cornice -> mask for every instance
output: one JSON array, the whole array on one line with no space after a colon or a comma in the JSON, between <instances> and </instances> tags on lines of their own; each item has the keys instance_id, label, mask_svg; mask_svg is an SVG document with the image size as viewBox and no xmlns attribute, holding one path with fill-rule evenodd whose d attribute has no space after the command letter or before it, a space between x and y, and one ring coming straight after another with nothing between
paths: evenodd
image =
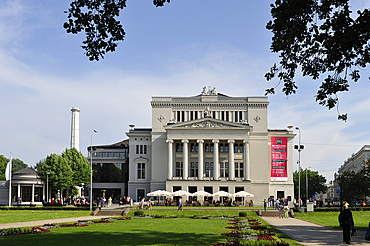
<instances>
[{"instance_id":1,"label":"cornice","mask_svg":"<svg viewBox=\"0 0 370 246\"><path fill-rule=\"evenodd\" d=\"M161 108L182 109L198 109L202 110L208 107L212 110L223 109L237 109L260 108L267 108L267 107L269 103L268 102L260 103L262 102L255 103L251 102L245 103L237 103L231 102L227 103L219 102L212 103L206 102L198 102L194 103L182 102L175 103L171 102L153 102L152 100L151 104L152 108Z\"/></svg>"}]
</instances>

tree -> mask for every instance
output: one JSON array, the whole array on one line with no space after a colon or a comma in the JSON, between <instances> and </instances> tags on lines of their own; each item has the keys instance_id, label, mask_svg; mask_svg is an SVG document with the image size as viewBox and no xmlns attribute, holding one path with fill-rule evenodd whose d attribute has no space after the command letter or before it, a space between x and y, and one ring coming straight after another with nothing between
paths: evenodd
<instances>
[{"instance_id":1,"label":"tree","mask_svg":"<svg viewBox=\"0 0 370 246\"><path fill-rule=\"evenodd\" d=\"M81 185L81 183L90 184L90 177L91 173L90 172L91 168L89 163L87 159L75 148L70 148L72 149L67 149L62 153L62 157L66 159L69 166L70 166L73 173L72 176L74 185Z\"/></svg>"},{"instance_id":2,"label":"tree","mask_svg":"<svg viewBox=\"0 0 370 246\"><path fill-rule=\"evenodd\" d=\"M280 62L278 67L275 63L265 77L268 81L277 76L283 84L282 92L287 95L296 93L297 86L294 80L298 67L300 66L303 76L308 76L315 80L320 79L320 75L325 74L326 78L324 78L316 94L316 101L330 110L336 106L338 111L338 119L346 121L348 114L340 114L338 107L338 93L348 91L351 81L357 82L360 78L360 68L365 68L370 61L370 47L369 43L370 35L370 9L358 10L356 18L352 18L349 0L276 0L275 4L271 4L271 13L273 20L269 21L266 28L273 33L271 51L280 54ZM266 89L266 94L275 94L275 88Z\"/></svg>"},{"instance_id":3,"label":"tree","mask_svg":"<svg viewBox=\"0 0 370 246\"><path fill-rule=\"evenodd\" d=\"M363 168L359 171L357 173L353 171L345 171L337 178L340 189L340 195L343 201L347 201L350 205L354 201L366 201L370 194L370 159L368 159L365 164Z\"/></svg>"},{"instance_id":4,"label":"tree","mask_svg":"<svg viewBox=\"0 0 370 246\"><path fill-rule=\"evenodd\" d=\"M276 77L283 83L282 92L287 95L295 94L298 87L294 80L298 67L301 67L303 76L308 76L315 80L319 79L321 74L326 75L316 95L316 101L330 110L336 106L338 111L338 119L347 120L347 114L339 114L337 93L349 90L349 80L356 82L360 79L360 68L365 68L370 60L370 47L369 43L370 33L370 10L366 9L357 11L357 18L350 17L352 13L348 0L277 0L271 6L272 19L265 27L273 33L271 51L280 54L280 63L271 67L270 71L265 74L265 78L269 81ZM125 32L118 18L121 10L126 7L126 0L74 0L67 11L68 21L64 23L64 27L68 33L77 34L84 31L87 39L83 41L82 47L91 61L103 58L106 53L115 51L119 41L124 41ZM153 4L157 7L162 7L166 2L170 4L171 0L153 0ZM266 89L266 95L275 93L275 87Z\"/></svg>"},{"instance_id":5,"label":"tree","mask_svg":"<svg viewBox=\"0 0 370 246\"><path fill-rule=\"evenodd\" d=\"M6 179L5 176L5 172L7 164L9 160L2 155L0 155L0 180L4 180Z\"/></svg>"},{"instance_id":6,"label":"tree","mask_svg":"<svg viewBox=\"0 0 370 246\"><path fill-rule=\"evenodd\" d=\"M326 180L326 178L318 173L318 171L314 171L309 169L302 170L301 168L300 178L301 184L301 196L302 200L306 200L307 199L306 180L306 173L307 171L308 187L308 196L309 198L321 192L326 193L327 189L326 184L325 186ZM298 199L299 179L299 172L295 171L293 174L294 188L294 192L296 199Z\"/></svg>"},{"instance_id":7,"label":"tree","mask_svg":"<svg viewBox=\"0 0 370 246\"><path fill-rule=\"evenodd\" d=\"M48 156L47 156L43 165L42 166L41 170L39 170L46 181L47 173L51 173L48 175L49 179L49 184L54 191L60 190L64 190L70 188L73 184L73 172L66 159L56 154L52 154Z\"/></svg>"},{"instance_id":8,"label":"tree","mask_svg":"<svg viewBox=\"0 0 370 246\"><path fill-rule=\"evenodd\" d=\"M12 174L23 169L27 168L29 166L22 161L22 160L15 158L16 159L12 159Z\"/></svg>"}]
</instances>

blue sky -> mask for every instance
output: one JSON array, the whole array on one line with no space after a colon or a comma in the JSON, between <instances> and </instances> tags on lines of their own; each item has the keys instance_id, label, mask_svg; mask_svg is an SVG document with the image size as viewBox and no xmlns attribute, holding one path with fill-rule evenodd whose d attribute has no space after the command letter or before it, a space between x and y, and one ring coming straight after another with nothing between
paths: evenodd
<instances>
[{"instance_id":1,"label":"blue sky","mask_svg":"<svg viewBox=\"0 0 370 246\"><path fill-rule=\"evenodd\" d=\"M2 0L0 4L0 103L1 107L0 130L0 153L8 157L11 153L31 166L51 153L59 154L70 146L71 107L80 107L80 151L86 155L92 131L97 128L98 132L93 138L93 144L110 144L125 139L129 124L134 124L138 127L151 127L151 96L191 96L199 94L204 86L215 86L218 92L232 96L262 96L265 89L274 86L278 82L265 82L264 75L278 59L278 55L270 52L271 33L264 28L270 17L270 1L250 1L236 0L228 2L218 0L184 1L176 0L162 8L156 8L150 0L129 1L120 18L126 32L125 41L120 43L116 52L107 54L104 60L91 63L80 48L84 35L68 35L63 28L67 16L62 12L68 9L70 1L30 0ZM287 125L299 126L301 130L301 139L306 148L301 155L302 169L310 166L329 180L333 180L333 174L346 158L366 144L370 136L369 123L370 100L368 96L370 83L366 79L370 74L368 69L362 72L362 79L350 87L350 93L340 94L340 111L348 113L349 118L347 122L338 121L336 109L329 111L316 103L314 97L320 82L298 76L297 81L299 89L297 94L287 97L280 93L269 97L269 129L285 129ZM370 1L353 1L354 9L368 7ZM298 155L294 151L294 164Z\"/></svg>"}]
</instances>

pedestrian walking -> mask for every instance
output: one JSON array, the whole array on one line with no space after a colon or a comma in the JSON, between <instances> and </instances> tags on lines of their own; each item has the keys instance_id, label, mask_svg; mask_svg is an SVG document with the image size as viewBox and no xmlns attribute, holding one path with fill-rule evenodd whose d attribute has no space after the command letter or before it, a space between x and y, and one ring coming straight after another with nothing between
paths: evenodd
<instances>
[{"instance_id":1,"label":"pedestrian walking","mask_svg":"<svg viewBox=\"0 0 370 246\"><path fill-rule=\"evenodd\" d=\"M350 205L346 202L344 205L344 207L343 211L340 212L338 219L343 231L343 242L349 244L351 240L351 232L354 225L354 223L351 211L348 210L348 205Z\"/></svg>"},{"instance_id":2,"label":"pedestrian walking","mask_svg":"<svg viewBox=\"0 0 370 246\"><path fill-rule=\"evenodd\" d=\"M264 211L267 211L267 202L265 198L264 201Z\"/></svg>"}]
</instances>

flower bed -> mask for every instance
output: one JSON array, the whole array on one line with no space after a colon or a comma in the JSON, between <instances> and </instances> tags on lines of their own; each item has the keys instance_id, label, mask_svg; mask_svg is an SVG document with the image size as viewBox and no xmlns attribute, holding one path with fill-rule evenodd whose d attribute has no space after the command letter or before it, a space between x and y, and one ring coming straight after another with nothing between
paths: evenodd
<instances>
[{"instance_id":1,"label":"flower bed","mask_svg":"<svg viewBox=\"0 0 370 246\"><path fill-rule=\"evenodd\" d=\"M247 218L244 220L234 219L228 224L232 225L225 228L230 229L233 230L227 233L223 233L220 235L233 238L222 244L216 244L217 246L236 245L271 245L284 246L288 246L289 244L283 241L277 237L275 232L267 230L267 226L262 226L260 222L255 219Z\"/></svg>"}]
</instances>

